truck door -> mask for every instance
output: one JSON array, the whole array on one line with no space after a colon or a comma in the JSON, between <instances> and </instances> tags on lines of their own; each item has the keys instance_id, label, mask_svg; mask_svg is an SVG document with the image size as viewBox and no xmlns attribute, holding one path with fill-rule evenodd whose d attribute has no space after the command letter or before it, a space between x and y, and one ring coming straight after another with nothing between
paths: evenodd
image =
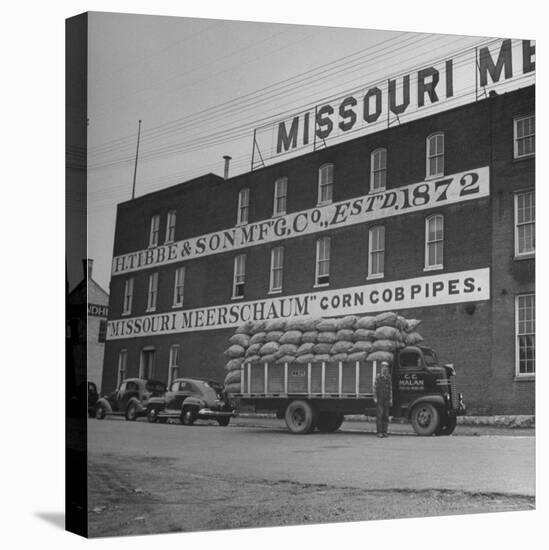
<instances>
[{"instance_id":1,"label":"truck door","mask_svg":"<svg viewBox=\"0 0 549 550\"><path fill-rule=\"evenodd\" d=\"M426 373L421 354L415 350L406 350L399 353L398 361L397 386L394 398L396 409L400 408L400 415L404 414L409 404L417 398L421 394L425 392L425 377Z\"/></svg>"}]
</instances>

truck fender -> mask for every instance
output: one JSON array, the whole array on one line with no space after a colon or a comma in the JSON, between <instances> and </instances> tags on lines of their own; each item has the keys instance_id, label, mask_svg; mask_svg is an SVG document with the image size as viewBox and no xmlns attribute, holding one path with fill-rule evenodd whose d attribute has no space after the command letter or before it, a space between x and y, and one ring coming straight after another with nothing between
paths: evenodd
<instances>
[{"instance_id":1,"label":"truck fender","mask_svg":"<svg viewBox=\"0 0 549 550\"><path fill-rule=\"evenodd\" d=\"M443 396L434 394L435 395L428 395L419 397L410 404L406 412L406 416L409 420L411 416L411 412L416 405L420 403L430 403L438 407L442 407L442 413L446 404Z\"/></svg>"},{"instance_id":2,"label":"truck fender","mask_svg":"<svg viewBox=\"0 0 549 550\"><path fill-rule=\"evenodd\" d=\"M108 413L112 412L112 408L108 400L104 398L99 398L96 403L95 406L96 408L100 405L104 407L104 408L107 412Z\"/></svg>"}]
</instances>

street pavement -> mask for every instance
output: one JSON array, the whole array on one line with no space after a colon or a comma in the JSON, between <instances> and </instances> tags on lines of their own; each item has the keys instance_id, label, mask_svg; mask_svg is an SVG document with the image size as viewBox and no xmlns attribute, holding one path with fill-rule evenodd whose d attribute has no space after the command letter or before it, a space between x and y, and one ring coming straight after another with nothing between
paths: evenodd
<instances>
[{"instance_id":1,"label":"street pavement","mask_svg":"<svg viewBox=\"0 0 549 550\"><path fill-rule=\"evenodd\" d=\"M238 417L226 428L211 422L200 423L188 428L177 424L151 424L142 420L131 422L116 418L101 420L90 419L88 423L88 447L90 455L119 455L121 459L133 457L144 459L168 458L177 461L185 471L200 475L220 475L243 481L284 481L371 490L448 490L472 493L535 496L535 439L533 430L492 430L472 429L458 426L455 435L448 437L417 437L408 425L391 425L389 438L376 439L371 422L345 422L337 433L329 434L316 433L300 436L289 434L282 420Z\"/></svg>"}]
</instances>

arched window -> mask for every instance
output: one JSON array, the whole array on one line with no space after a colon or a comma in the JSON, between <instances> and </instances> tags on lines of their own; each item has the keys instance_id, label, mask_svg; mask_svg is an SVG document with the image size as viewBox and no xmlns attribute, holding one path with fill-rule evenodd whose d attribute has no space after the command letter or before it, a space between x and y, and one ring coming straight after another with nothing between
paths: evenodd
<instances>
[{"instance_id":1,"label":"arched window","mask_svg":"<svg viewBox=\"0 0 549 550\"><path fill-rule=\"evenodd\" d=\"M333 199L334 170L334 165L330 163L322 165L319 169L318 184L318 204L322 204L331 203Z\"/></svg>"},{"instance_id":2,"label":"arched window","mask_svg":"<svg viewBox=\"0 0 549 550\"><path fill-rule=\"evenodd\" d=\"M375 149L371 154L370 163L370 192L382 191L386 189L387 159L387 150L384 148Z\"/></svg>"},{"instance_id":3,"label":"arched window","mask_svg":"<svg viewBox=\"0 0 549 550\"><path fill-rule=\"evenodd\" d=\"M368 268L368 278L382 278L384 274L385 236L385 226L374 226L369 231L369 245Z\"/></svg>"},{"instance_id":4,"label":"arched window","mask_svg":"<svg viewBox=\"0 0 549 550\"><path fill-rule=\"evenodd\" d=\"M443 268L444 236L444 217L440 214L436 214L426 218L425 223L425 269L427 270Z\"/></svg>"},{"instance_id":5,"label":"arched window","mask_svg":"<svg viewBox=\"0 0 549 550\"><path fill-rule=\"evenodd\" d=\"M237 221L237 225L242 225L248 223L249 215L249 188L244 188L239 191L238 198Z\"/></svg>"},{"instance_id":6,"label":"arched window","mask_svg":"<svg viewBox=\"0 0 549 550\"><path fill-rule=\"evenodd\" d=\"M444 174L444 133L438 132L439 133L432 134L427 138L426 145L426 176L427 178L440 176Z\"/></svg>"},{"instance_id":7,"label":"arched window","mask_svg":"<svg viewBox=\"0 0 549 550\"><path fill-rule=\"evenodd\" d=\"M273 216L285 215L286 211L287 187L287 181L288 181L286 177L276 179L274 186L274 195L273 212Z\"/></svg>"}]
</instances>

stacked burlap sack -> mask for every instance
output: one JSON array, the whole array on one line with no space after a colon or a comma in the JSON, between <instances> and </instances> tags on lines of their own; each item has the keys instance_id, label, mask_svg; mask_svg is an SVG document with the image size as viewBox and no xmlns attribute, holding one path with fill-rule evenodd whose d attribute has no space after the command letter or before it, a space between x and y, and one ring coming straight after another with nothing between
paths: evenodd
<instances>
[{"instance_id":1,"label":"stacked burlap sack","mask_svg":"<svg viewBox=\"0 0 549 550\"><path fill-rule=\"evenodd\" d=\"M325 362L329 363L367 361L393 361L395 351L403 346L418 344L424 340L416 330L421 321L414 319L407 319L393 312L388 312L373 316L358 317L353 315L340 318L302 318L285 320L281 319L265 321L247 322L237 328L229 340L230 346L224 353L229 359L225 367L228 373L225 379L225 389L230 393L239 393L241 389L240 373L242 364L277 364L292 363L303 364Z\"/></svg>"}]
</instances>

